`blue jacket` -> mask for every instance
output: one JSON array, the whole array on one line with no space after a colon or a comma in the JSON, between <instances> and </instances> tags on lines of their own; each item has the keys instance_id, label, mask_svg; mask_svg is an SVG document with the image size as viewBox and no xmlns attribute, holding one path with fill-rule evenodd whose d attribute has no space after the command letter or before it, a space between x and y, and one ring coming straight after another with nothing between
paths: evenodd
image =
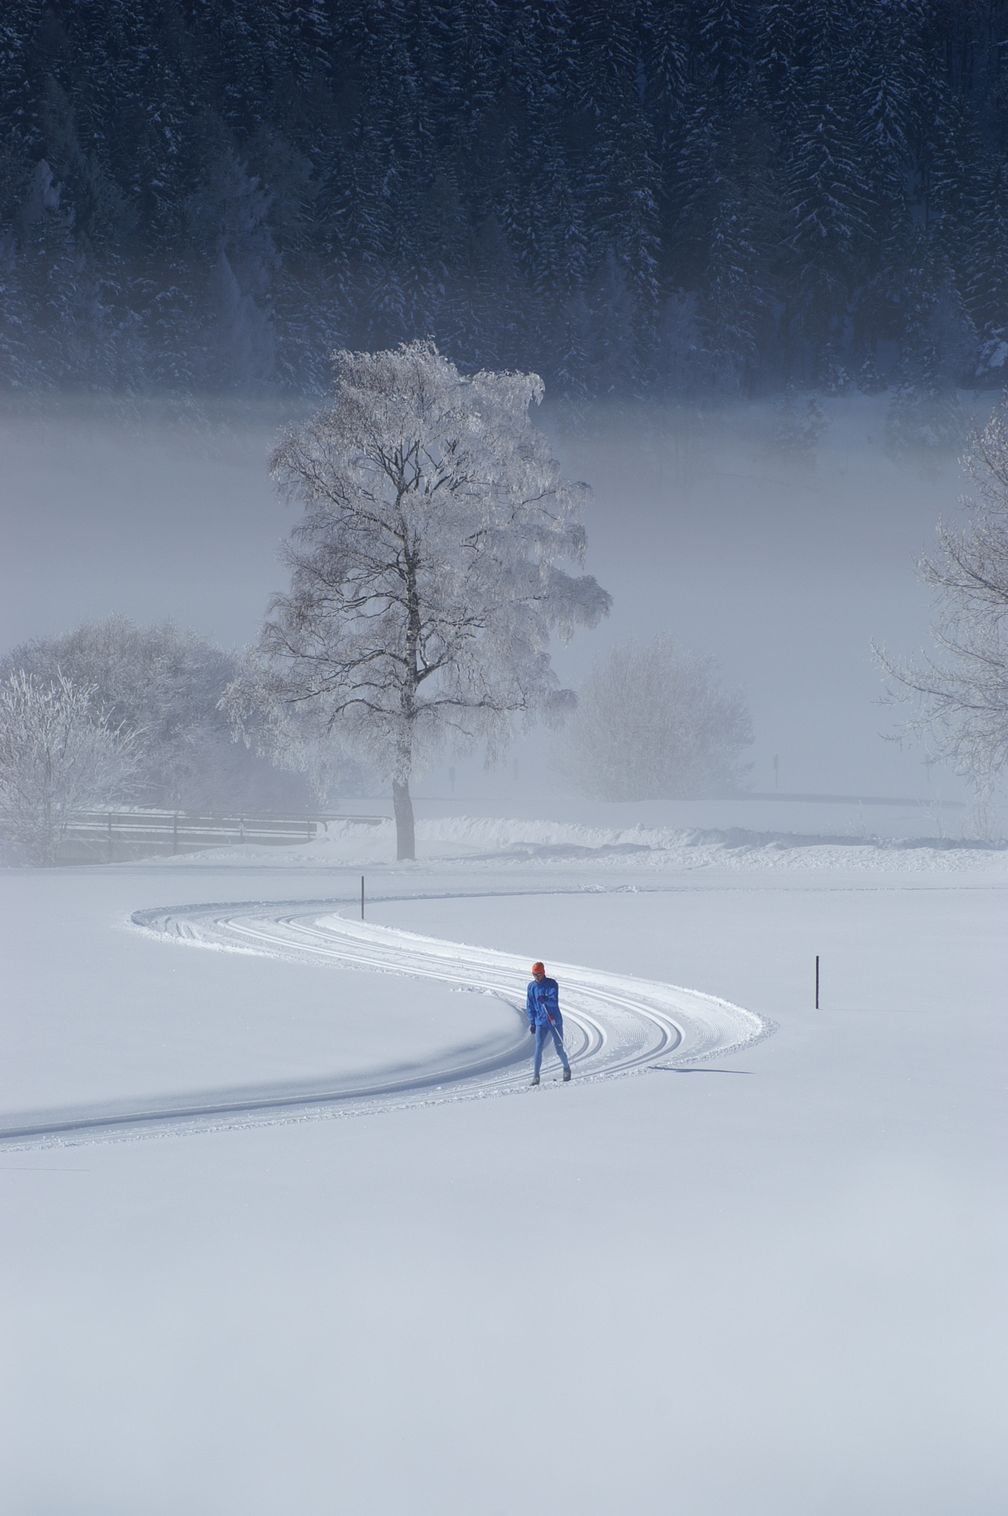
<instances>
[{"instance_id":1,"label":"blue jacket","mask_svg":"<svg viewBox=\"0 0 1008 1516\"><path fill-rule=\"evenodd\" d=\"M545 978L541 981L533 980L529 983L527 991L527 1012L531 1029L539 1025L548 1024L551 1020L562 1033L562 1020L558 1000L558 985L555 979Z\"/></svg>"}]
</instances>

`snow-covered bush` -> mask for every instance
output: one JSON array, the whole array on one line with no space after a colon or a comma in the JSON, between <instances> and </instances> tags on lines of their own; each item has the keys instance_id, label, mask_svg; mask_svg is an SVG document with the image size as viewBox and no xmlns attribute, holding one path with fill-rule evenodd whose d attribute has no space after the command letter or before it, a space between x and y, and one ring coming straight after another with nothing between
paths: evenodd
<instances>
[{"instance_id":1,"label":"snow-covered bush","mask_svg":"<svg viewBox=\"0 0 1008 1516\"><path fill-rule=\"evenodd\" d=\"M0 834L11 852L35 863L52 863L71 818L81 810L126 800L137 770L137 736L115 723L109 712L95 704L95 687L76 684L59 671L50 682L19 669L0 684Z\"/></svg>"},{"instance_id":2,"label":"snow-covered bush","mask_svg":"<svg viewBox=\"0 0 1008 1516\"><path fill-rule=\"evenodd\" d=\"M630 801L700 795L739 789L744 777L743 752L752 740L751 720L742 696L723 687L715 658L678 649L673 637L664 634L646 646L632 645L618 648L596 666L578 696L577 708L561 732L557 745L557 767L568 783L585 794L606 801Z\"/></svg>"},{"instance_id":3,"label":"snow-covered bush","mask_svg":"<svg viewBox=\"0 0 1008 1516\"><path fill-rule=\"evenodd\" d=\"M172 624L140 628L120 616L83 626L62 635L23 644L0 661L0 679L19 668L49 683L61 673L78 685L93 687L97 703L109 712L114 725L121 723L137 733L137 795L144 803L194 811L279 810L311 804L310 784L300 775L270 763L261 753L233 740L230 723L218 705L240 666L236 655Z\"/></svg>"}]
</instances>

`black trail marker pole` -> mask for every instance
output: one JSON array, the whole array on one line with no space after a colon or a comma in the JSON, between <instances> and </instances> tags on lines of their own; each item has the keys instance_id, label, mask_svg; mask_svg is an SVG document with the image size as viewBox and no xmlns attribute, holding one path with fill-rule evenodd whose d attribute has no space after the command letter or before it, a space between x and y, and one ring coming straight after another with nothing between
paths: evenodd
<instances>
[{"instance_id":1,"label":"black trail marker pole","mask_svg":"<svg viewBox=\"0 0 1008 1516\"><path fill-rule=\"evenodd\" d=\"M365 883L364 876L361 876L361 920L365 920Z\"/></svg>"},{"instance_id":2,"label":"black trail marker pole","mask_svg":"<svg viewBox=\"0 0 1008 1516\"><path fill-rule=\"evenodd\" d=\"M818 1011L820 1003L820 956L817 954L815 958L815 1007Z\"/></svg>"}]
</instances>

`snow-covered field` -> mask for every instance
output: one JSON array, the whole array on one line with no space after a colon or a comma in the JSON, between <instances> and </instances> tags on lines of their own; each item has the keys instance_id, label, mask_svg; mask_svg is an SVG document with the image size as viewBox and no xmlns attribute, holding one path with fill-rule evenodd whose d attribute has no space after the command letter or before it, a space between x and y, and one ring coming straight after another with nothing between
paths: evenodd
<instances>
[{"instance_id":1,"label":"snow-covered field","mask_svg":"<svg viewBox=\"0 0 1008 1516\"><path fill-rule=\"evenodd\" d=\"M420 863L391 866L388 830L337 826L310 849L242 849L108 868L0 872L6 994L0 1088L3 1187L4 1509L32 1516L320 1513L687 1513L691 1516L995 1516L1008 1504L1003 1458L1005 1061L1004 994L1008 852L984 846L915 846L911 828L847 833L825 812L796 834L782 821L720 832L648 816L637 826L434 816L420 821ZM575 1068L572 1085L526 1090L530 1044L519 1008L533 957L558 974ZM358 926L360 873L367 873L367 925ZM815 954L822 962L822 1009L813 1009Z\"/></svg>"}]
</instances>

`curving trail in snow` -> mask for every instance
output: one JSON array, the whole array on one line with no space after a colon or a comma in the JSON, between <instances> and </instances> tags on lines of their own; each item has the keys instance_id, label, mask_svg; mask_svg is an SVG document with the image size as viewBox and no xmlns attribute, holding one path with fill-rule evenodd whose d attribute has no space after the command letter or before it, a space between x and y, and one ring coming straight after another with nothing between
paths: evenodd
<instances>
[{"instance_id":1,"label":"curving trail in snow","mask_svg":"<svg viewBox=\"0 0 1008 1516\"><path fill-rule=\"evenodd\" d=\"M394 928L349 920L335 913L331 902L293 902L286 904L238 905L210 904L137 911L131 919L136 926L174 942L439 981L457 989L497 996L515 1009L515 1038L421 1067L381 1071L336 1083L274 1085L212 1092L168 1102L49 1113L40 1121L0 1127L0 1143L73 1142L185 1130L212 1130L496 1096L527 1089L530 1075L530 1044L523 1010L527 963L517 956L422 936ZM677 1067L729 1053L768 1036L773 1025L753 1012L694 990L555 962L550 968L561 982L566 1045L577 1081L595 1081L645 1069L660 1058ZM554 1059L549 1054L543 1073L548 1082Z\"/></svg>"}]
</instances>

